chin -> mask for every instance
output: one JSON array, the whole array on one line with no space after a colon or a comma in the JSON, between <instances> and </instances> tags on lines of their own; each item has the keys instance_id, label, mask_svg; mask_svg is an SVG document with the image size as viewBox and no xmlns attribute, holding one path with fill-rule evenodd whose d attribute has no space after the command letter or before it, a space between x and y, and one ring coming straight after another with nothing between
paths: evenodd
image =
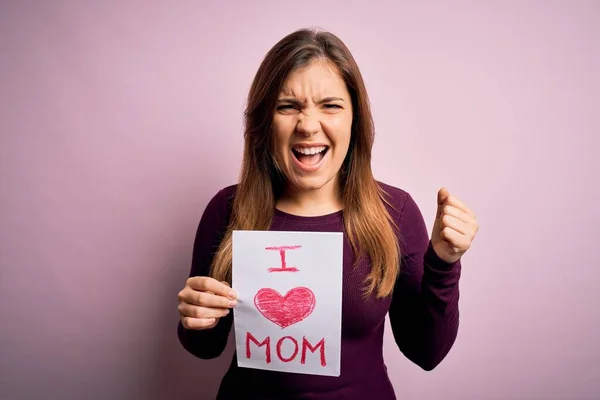
<instances>
[{"instance_id":1,"label":"chin","mask_svg":"<svg viewBox=\"0 0 600 400\"><path fill-rule=\"evenodd\" d=\"M335 182L335 177L321 177L315 176L307 177L296 177L288 181L297 189L304 190L319 190L325 187L329 184Z\"/></svg>"}]
</instances>

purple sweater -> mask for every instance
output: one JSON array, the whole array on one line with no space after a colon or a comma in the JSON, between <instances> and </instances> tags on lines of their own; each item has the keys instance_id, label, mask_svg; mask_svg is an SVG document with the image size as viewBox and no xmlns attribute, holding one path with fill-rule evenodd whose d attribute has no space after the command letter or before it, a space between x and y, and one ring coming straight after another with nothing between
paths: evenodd
<instances>
[{"instance_id":1,"label":"purple sweater","mask_svg":"<svg viewBox=\"0 0 600 400\"><path fill-rule=\"evenodd\" d=\"M431 370L443 360L450 350L456 338L459 321L458 299L459 293L460 261L450 265L440 259L432 249L422 214L411 196L403 190L379 183L390 196L392 207L387 208L399 225L401 236L402 267L392 298L378 299L374 297L364 300L361 291L370 267L366 261L353 268L355 258L348 240L344 239L343 258L341 372L339 377L320 376L242 368L238 367L235 355L219 389L218 399L371 399L384 400L395 399L394 391L387 374L382 352L385 317L388 313L395 341L403 355L425 370ZM201 219L195 241L190 276L208 276L212 257L226 230L231 213L235 185L222 190L211 199ZM231 313L210 330L194 331L185 329L179 322L178 331L179 340L185 349L199 358L208 359L218 357L225 349L233 318ZM342 211L318 217L300 217L276 210L271 231L305 231L344 232Z\"/></svg>"}]
</instances>

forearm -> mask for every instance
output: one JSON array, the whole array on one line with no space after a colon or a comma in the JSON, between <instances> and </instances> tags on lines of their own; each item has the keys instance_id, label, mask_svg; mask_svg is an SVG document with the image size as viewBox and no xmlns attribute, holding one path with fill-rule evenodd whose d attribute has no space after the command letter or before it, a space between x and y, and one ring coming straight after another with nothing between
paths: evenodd
<instances>
[{"instance_id":1,"label":"forearm","mask_svg":"<svg viewBox=\"0 0 600 400\"><path fill-rule=\"evenodd\" d=\"M447 264L440 260L429 246L423 258L423 276L421 282L413 282L414 285L420 285L420 290L412 290L406 285L398 289L405 292L399 294L394 298L390 311L390 320L396 341L403 353L413 362L426 370L430 370L436 367L447 355L456 340L459 323L459 281L461 266L459 262L452 264ZM409 285L411 279L407 279Z\"/></svg>"},{"instance_id":2,"label":"forearm","mask_svg":"<svg viewBox=\"0 0 600 400\"><path fill-rule=\"evenodd\" d=\"M202 276L209 277L214 255L217 251L225 233L230 216L230 206L229 202L231 197L231 189L222 189L211 199L202 215L195 237L190 277ZM222 353L226 346L233 319L231 313L220 319L216 326L210 329L198 330L191 330L184 328L181 322L178 323L178 338L183 347L189 352L197 357L205 359L216 358Z\"/></svg>"},{"instance_id":3,"label":"forearm","mask_svg":"<svg viewBox=\"0 0 600 400\"><path fill-rule=\"evenodd\" d=\"M211 329L199 330L191 330L184 328L180 321L178 325L178 337L180 342L185 349L196 357L204 359L212 359L220 356L226 347L232 322L232 318L229 314L228 316L221 318L215 327Z\"/></svg>"}]
</instances>

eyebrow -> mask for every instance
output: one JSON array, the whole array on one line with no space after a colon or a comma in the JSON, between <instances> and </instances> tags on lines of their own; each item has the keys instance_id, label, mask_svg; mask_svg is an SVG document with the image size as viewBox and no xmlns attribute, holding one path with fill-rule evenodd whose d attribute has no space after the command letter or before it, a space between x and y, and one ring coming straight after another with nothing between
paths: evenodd
<instances>
[{"instance_id":1,"label":"eyebrow","mask_svg":"<svg viewBox=\"0 0 600 400\"><path fill-rule=\"evenodd\" d=\"M285 103L302 104L302 102L295 98L291 97L287 97L278 99L279 104L280 103ZM318 103L316 104L321 104L334 101L344 101L344 99L337 97L326 97L316 102Z\"/></svg>"}]
</instances>

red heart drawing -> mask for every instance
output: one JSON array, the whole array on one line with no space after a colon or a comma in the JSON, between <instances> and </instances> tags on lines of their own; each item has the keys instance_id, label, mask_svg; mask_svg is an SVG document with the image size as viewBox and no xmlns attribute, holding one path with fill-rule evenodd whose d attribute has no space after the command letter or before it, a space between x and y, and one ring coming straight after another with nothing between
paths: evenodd
<instances>
[{"instance_id":1,"label":"red heart drawing","mask_svg":"<svg viewBox=\"0 0 600 400\"><path fill-rule=\"evenodd\" d=\"M259 312L266 318L281 327L282 329L302 321L312 313L316 304L316 299L314 293L309 289L305 287L297 287L290 290L283 296L276 290L269 288L263 288L258 291L254 298L254 303Z\"/></svg>"}]
</instances>

